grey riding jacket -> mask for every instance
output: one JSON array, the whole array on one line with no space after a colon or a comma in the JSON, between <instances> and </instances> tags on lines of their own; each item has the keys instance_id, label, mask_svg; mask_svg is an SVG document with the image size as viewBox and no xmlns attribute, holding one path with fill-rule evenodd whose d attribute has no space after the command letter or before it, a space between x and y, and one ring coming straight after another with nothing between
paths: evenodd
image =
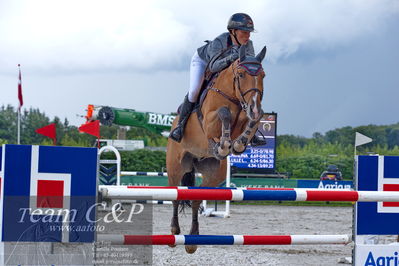
<instances>
[{"instance_id":1,"label":"grey riding jacket","mask_svg":"<svg viewBox=\"0 0 399 266\"><path fill-rule=\"evenodd\" d=\"M227 67L239 57L239 46L233 44L229 32L225 32L217 37L212 41L207 41L207 44L197 49L198 54L200 58L204 60L208 65L209 70L214 73L222 70ZM246 54L251 56L255 56L254 51L253 44L250 39L246 45Z\"/></svg>"}]
</instances>

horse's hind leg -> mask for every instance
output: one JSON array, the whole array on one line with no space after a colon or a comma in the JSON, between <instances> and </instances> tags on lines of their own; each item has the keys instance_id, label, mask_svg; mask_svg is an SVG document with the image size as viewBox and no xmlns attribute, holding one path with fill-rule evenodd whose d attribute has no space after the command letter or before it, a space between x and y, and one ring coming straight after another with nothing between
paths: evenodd
<instances>
[{"instance_id":1,"label":"horse's hind leg","mask_svg":"<svg viewBox=\"0 0 399 266\"><path fill-rule=\"evenodd\" d=\"M172 200L173 206L173 214L171 222L171 231L172 235L179 235L180 233L180 228L178 218L178 212L179 202L178 200L174 200L173 202Z\"/></svg>"},{"instance_id":2,"label":"horse's hind leg","mask_svg":"<svg viewBox=\"0 0 399 266\"><path fill-rule=\"evenodd\" d=\"M195 163L196 169L203 174L203 181L200 187L216 187L225 180L226 172L226 165L227 167L226 160L220 161L214 158L207 158ZM203 200L196 200L192 202L192 224L190 232L190 235L199 235L199 230L198 213L200 205ZM186 245L185 248L187 253L193 254L197 249L197 245Z\"/></svg>"},{"instance_id":3,"label":"horse's hind leg","mask_svg":"<svg viewBox=\"0 0 399 266\"><path fill-rule=\"evenodd\" d=\"M200 200L196 200L192 201L192 222L191 229L189 234L192 235L199 235L199 229L198 214L200 205L202 201ZM190 254L194 253L197 249L197 245L186 245L185 248L186 252Z\"/></svg>"},{"instance_id":4,"label":"horse's hind leg","mask_svg":"<svg viewBox=\"0 0 399 266\"><path fill-rule=\"evenodd\" d=\"M172 235L176 235L180 234L179 216L179 202L178 200L174 200L173 202L172 200L173 206L173 214L172 219L170 223L170 230L172 234ZM170 182L174 180L169 179L169 186L178 186L179 184L180 183ZM179 180L179 178L178 178L175 180ZM178 181L176 182L181 182L179 181ZM169 171L168 174L169 176Z\"/></svg>"},{"instance_id":5,"label":"horse's hind leg","mask_svg":"<svg viewBox=\"0 0 399 266\"><path fill-rule=\"evenodd\" d=\"M218 116L222 123L222 132L220 140L220 142L216 144L215 149L215 156L219 159L223 159L227 156L229 155L231 147L231 115L230 110L226 107L220 107L218 111Z\"/></svg>"},{"instance_id":6,"label":"horse's hind leg","mask_svg":"<svg viewBox=\"0 0 399 266\"><path fill-rule=\"evenodd\" d=\"M176 142L168 140L168 144L167 148L168 150L166 158L166 163L168 171L168 186L177 186L179 185L184 174L184 170L180 162L181 155L181 151ZM180 234L180 229L178 217L178 213L179 201L175 200L173 203L173 215L171 221L171 232L174 236Z\"/></svg>"}]
</instances>

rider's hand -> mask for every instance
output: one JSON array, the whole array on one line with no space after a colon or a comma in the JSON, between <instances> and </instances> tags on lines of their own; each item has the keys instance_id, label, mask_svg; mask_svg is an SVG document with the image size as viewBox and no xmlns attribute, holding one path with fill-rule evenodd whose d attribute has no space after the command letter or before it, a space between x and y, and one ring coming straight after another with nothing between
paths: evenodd
<instances>
[{"instance_id":1,"label":"rider's hand","mask_svg":"<svg viewBox=\"0 0 399 266\"><path fill-rule=\"evenodd\" d=\"M232 53L236 53L239 54L239 52L240 46L236 45L232 45L231 47L231 51Z\"/></svg>"},{"instance_id":2,"label":"rider's hand","mask_svg":"<svg viewBox=\"0 0 399 266\"><path fill-rule=\"evenodd\" d=\"M226 57L226 62L229 64L233 63L233 62L239 58L239 54L237 53L233 53L229 55Z\"/></svg>"}]
</instances>

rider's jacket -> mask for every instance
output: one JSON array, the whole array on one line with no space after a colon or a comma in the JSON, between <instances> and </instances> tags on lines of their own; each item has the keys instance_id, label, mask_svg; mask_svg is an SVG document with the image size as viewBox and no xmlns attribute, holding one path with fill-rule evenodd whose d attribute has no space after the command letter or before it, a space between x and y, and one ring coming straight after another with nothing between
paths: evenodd
<instances>
[{"instance_id":1,"label":"rider's jacket","mask_svg":"<svg viewBox=\"0 0 399 266\"><path fill-rule=\"evenodd\" d=\"M203 46L197 49L198 54L200 58L204 60L208 65L209 70L212 72L218 72L230 65L234 60L238 58L238 46L233 44L229 32L225 32L217 37L212 41L205 41L208 43ZM254 51L253 44L250 39L246 45L246 54L251 56L255 56Z\"/></svg>"}]
</instances>

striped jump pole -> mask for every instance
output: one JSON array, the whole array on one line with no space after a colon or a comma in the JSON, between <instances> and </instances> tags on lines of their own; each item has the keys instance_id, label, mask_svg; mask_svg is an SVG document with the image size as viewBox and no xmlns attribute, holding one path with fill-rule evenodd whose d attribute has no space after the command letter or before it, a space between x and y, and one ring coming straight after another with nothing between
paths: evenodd
<instances>
[{"instance_id":1,"label":"striped jump pole","mask_svg":"<svg viewBox=\"0 0 399 266\"><path fill-rule=\"evenodd\" d=\"M325 245L338 244L347 244L351 242L351 237L348 235L123 235L99 234L97 237L97 241L107 243L114 245L308 245L321 244Z\"/></svg>"},{"instance_id":2,"label":"striped jump pole","mask_svg":"<svg viewBox=\"0 0 399 266\"><path fill-rule=\"evenodd\" d=\"M353 191L302 189L287 189L283 190L279 189L250 190L234 189L212 188L200 188L196 187L192 188L153 188L149 189L137 188L131 188L127 186L100 186L99 191L104 198L115 199L129 199L152 200L223 200L244 201L248 200L255 201L259 200L266 201L337 201L360 202L399 202L399 192L389 191Z\"/></svg>"},{"instance_id":3,"label":"striped jump pole","mask_svg":"<svg viewBox=\"0 0 399 266\"><path fill-rule=\"evenodd\" d=\"M150 172L132 171L121 171L121 176L162 176L167 177L167 172ZM196 173L195 176L198 177L202 177L202 174L198 173Z\"/></svg>"},{"instance_id":4,"label":"striped jump pole","mask_svg":"<svg viewBox=\"0 0 399 266\"><path fill-rule=\"evenodd\" d=\"M166 205L170 205L174 203L172 201L160 200L125 200L127 201L123 201L123 203L134 203L149 204L153 204Z\"/></svg>"}]
</instances>

